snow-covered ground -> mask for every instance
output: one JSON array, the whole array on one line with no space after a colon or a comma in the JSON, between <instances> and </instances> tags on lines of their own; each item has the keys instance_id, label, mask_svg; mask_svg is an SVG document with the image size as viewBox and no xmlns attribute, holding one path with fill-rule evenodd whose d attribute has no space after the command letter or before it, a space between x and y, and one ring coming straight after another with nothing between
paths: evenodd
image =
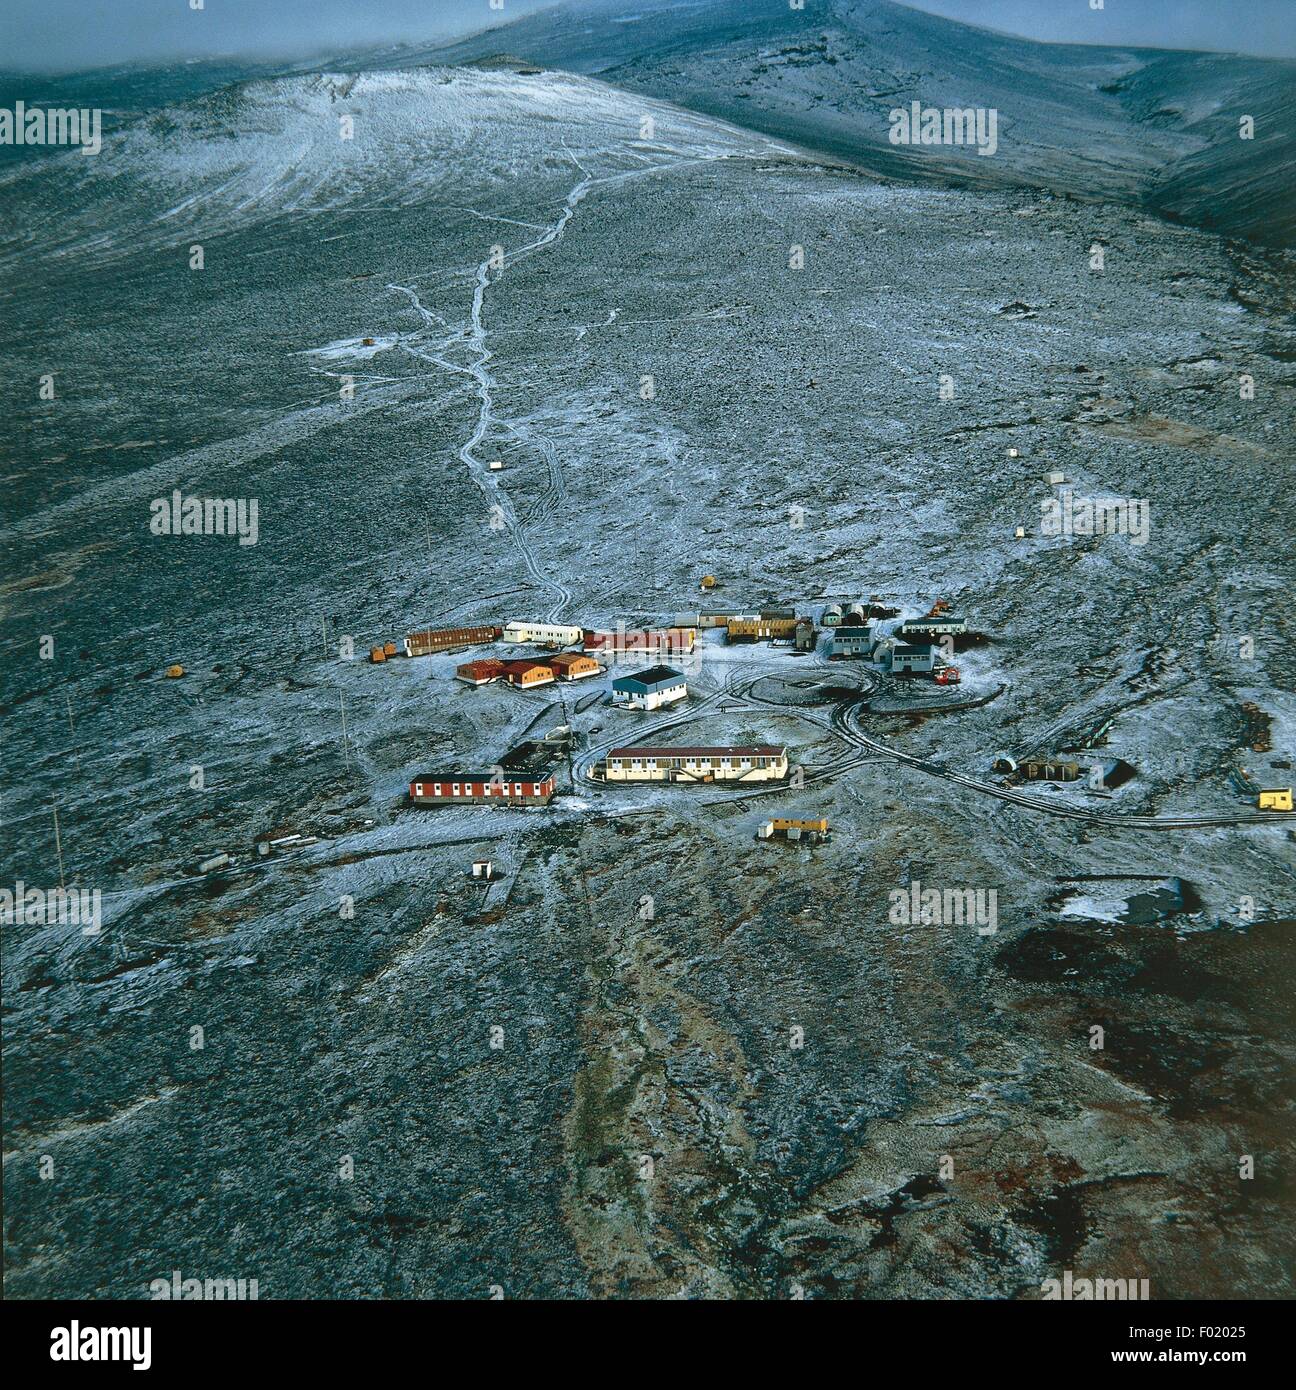
<instances>
[{"instance_id":1,"label":"snow-covered ground","mask_svg":"<svg viewBox=\"0 0 1296 1390\"><path fill-rule=\"evenodd\" d=\"M505 71L422 71L257 82L155 117L110 138L100 158L4 176L33 210L4 254L6 402L22 442L7 460L5 863L11 879L99 886L117 907L93 942L41 925L5 927L8 1290L138 1297L153 1277L203 1261L261 1277L263 1296L688 1294L1029 1296L1057 1265L1149 1271L1160 1297L1282 1288L1282 1213L1264 1191L1241 1206L1223 1149L1275 1153L1293 884L1289 823L1256 824L1232 773L1291 781L1290 351L1284 262L1124 208L1027 193L882 185L835 161L584 78ZM971 708L890 712L879 671L707 633L688 706L635 720L572 689L470 688L452 679L458 654L369 665L369 647L423 627L532 618L635 627L705 604L808 607L871 595L909 615L943 596L993 641L958 656ZM580 774L600 746L660 727L671 742L785 744L808 781L783 791L599 787ZM480 765L560 721L578 735L552 807L412 810L403 791L419 770ZM1190 882L1193 913L1152 928L1054 908L1060 879L1137 875ZM1138 776L1110 794L1077 785L1028 790L1078 820L998 796L997 751L1125 757ZM1037 523L1053 469L1082 487L1150 500L1150 538L1043 536ZM151 535L150 503L172 492L259 500L260 540ZM998 932L893 923L889 895L912 882L998 892ZM755 841L767 814L830 816L833 840L813 847ZM257 859L254 838L297 830L322 837L298 855ZM1243 701L1271 716L1269 751L1250 750ZM44 1151L78 1176L73 1190L37 1180ZM230 872L185 872L221 849L239 857ZM479 856L502 866L490 895L469 873ZM55 402L18 390L54 371ZM1193 828L1153 820L1194 815L1240 822ZM945 1152L960 1177L930 1188Z\"/></svg>"}]
</instances>

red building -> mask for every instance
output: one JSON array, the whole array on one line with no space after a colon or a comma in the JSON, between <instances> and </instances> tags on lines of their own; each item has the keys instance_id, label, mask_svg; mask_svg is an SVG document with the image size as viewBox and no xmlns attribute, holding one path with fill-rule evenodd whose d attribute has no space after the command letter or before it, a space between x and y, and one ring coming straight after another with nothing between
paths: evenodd
<instances>
[{"instance_id":1,"label":"red building","mask_svg":"<svg viewBox=\"0 0 1296 1390\"><path fill-rule=\"evenodd\" d=\"M409 635L404 639L403 648L406 656L421 656L468 646L498 641L502 634L502 628L492 625L449 629L427 630Z\"/></svg>"},{"instance_id":2,"label":"red building","mask_svg":"<svg viewBox=\"0 0 1296 1390\"><path fill-rule=\"evenodd\" d=\"M440 805L462 803L496 803L506 805L545 804L555 793L555 779L552 773L541 775L531 773L516 775L517 781L503 773L462 772L422 773L410 785L410 800L415 805Z\"/></svg>"},{"instance_id":3,"label":"red building","mask_svg":"<svg viewBox=\"0 0 1296 1390\"><path fill-rule=\"evenodd\" d=\"M498 680L505 672L504 662L491 658L471 661L460 665L456 669L456 678L472 685L479 685Z\"/></svg>"},{"instance_id":4,"label":"red building","mask_svg":"<svg viewBox=\"0 0 1296 1390\"><path fill-rule=\"evenodd\" d=\"M692 628L670 628L661 630L629 631L622 629L612 632L584 630L583 645L585 652L631 653L649 655L656 653L688 653L693 650L696 640L696 630Z\"/></svg>"},{"instance_id":5,"label":"red building","mask_svg":"<svg viewBox=\"0 0 1296 1390\"><path fill-rule=\"evenodd\" d=\"M548 664L526 660L519 660L503 663L503 676L512 685L525 688L541 684L552 683L555 678L554 672Z\"/></svg>"}]
</instances>

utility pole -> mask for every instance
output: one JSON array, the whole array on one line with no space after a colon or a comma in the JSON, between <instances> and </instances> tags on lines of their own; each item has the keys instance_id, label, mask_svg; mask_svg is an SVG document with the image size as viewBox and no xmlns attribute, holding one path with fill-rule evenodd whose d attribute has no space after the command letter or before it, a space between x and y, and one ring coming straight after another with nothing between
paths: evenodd
<instances>
[{"instance_id":1,"label":"utility pole","mask_svg":"<svg viewBox=\"0 0 1296 1390\"><path fill-rule=\"evenodd\" d=\"M57 856L60 874L60 887L65 890L65 876L63 860L61 849L61 839L57 807L56 803L52 807Z\"/></svg>"},{"instance_id":2,"label":"utility pole","mask_svg":"<svg viewBox=\"0 0 1296 1390\"><path fill-rule=\"evenodd\" d=\"M70 701L70 695L65 687L65 703L70 734L72 738L73 745L71 751L78 770L80 769L80 764L79 753L75 745L75 731Z\"/></svg>"}]
</instances>

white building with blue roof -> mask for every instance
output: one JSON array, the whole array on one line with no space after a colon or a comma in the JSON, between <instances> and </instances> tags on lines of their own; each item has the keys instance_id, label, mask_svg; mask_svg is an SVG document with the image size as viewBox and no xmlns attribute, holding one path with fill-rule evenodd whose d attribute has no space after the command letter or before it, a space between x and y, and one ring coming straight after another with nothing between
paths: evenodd
<instances>
[{"instance_id":1,"label":"white building with blue roof","mask_svg":"<svg viewBox=\"0 0 1296 1390\"><path fill-rule=\"evenodd\" d=\"M653 710L685 698L688 692L685 678L681 672L663 665L657 665L636 673L615 679L612 684L612 697L614 706L639 710Z\"/></svg>"}]
</instances>

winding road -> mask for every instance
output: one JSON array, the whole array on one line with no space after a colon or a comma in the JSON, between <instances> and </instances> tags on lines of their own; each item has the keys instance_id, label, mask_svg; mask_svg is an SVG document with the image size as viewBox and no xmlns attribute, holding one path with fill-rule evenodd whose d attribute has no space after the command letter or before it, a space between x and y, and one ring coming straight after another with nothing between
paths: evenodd
<instances>
[{"instance_id":1,"label":"winding road","mask_svg":"<svg viewBox=\"0 0 1296 1390\"><path fill-rule=\"evenodd\" d=\"M478 401L478 413L472 432L457 453L486 501L492 529L506 531L534 588L551 598L542 620L555 623L569 611L573 596L566 583L546 572L535 556L525 530L546 518L567 494L559 455L551 442L533 436L532 431L496 416L494 405L496 382L489 366L493 358L484 317L487 290L520 261L559 243L582 201L593 191L610 188L632 179L733 158L761 158L784 149L772 143L744 151L718 150L714 153L653 162L598 177L591 174L569 150L567 154L582 175L565 194L558 216L531 241L503 254L494 253L476 265L467 329L457 332L423 302L414 286L392 283L386 289L404 295L424 323L424 332L399 336L399 349L444 371L471 378ZM545 459L549 478L545 491L521 518L499 479L477 453L497 427L536 447ZM453 348L467 346L473 356L467 364L452 361L446 354ZM613 309L604 326L611 326L619 311Z\"/></svg>"},{"instance_id":2,"label":"winding road","mask_svg":"<svg viewBox=\"0 0 1296 1390\"><path fill-rule=\"evenodd\" d=\"M676 714L628 732L624 738L603 741L584 750L573 762L573 777L589 787L617 793L641 783L612 787L594 773L611 748L643 742L648 736L687 725L713 708L724 697L753 708L769 709L826 730L847 746L847 753L805 773L801 787L834 780L867 761L890 761L964 788L1030 810L1109 829L1157 831L1296 823L1296 813L1240 812L1150 816L1093 811L957 772L924 758L903 752L868 735L859 725L869 699L883 686L884 678L874 671L861 672L873 683L856 699L839 703L828 713L759 695L755 687L775 673L766 671L749 676L729 675L723 684ZM743 801L799 789L786 783L755 786L706 800L710 802Z\"/></svg>"}]
</instances>

